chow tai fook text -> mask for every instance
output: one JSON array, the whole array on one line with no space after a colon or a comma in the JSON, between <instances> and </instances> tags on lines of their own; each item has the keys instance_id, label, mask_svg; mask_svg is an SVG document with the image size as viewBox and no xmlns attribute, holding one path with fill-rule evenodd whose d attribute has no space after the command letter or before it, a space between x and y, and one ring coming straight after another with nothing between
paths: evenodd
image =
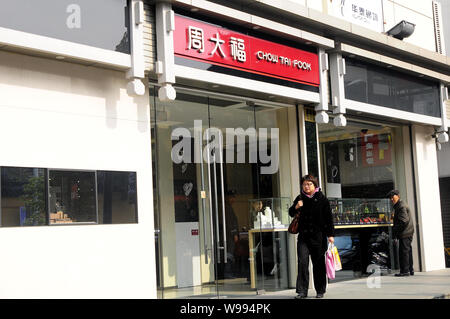
<instances>
[{"instance_id":1,"label":"chow tai fook text","mask_svg":"<svg viewBox=\"0 0 450 319\"><path fill-rule=\"evenodd\" d=\"M263 75L315 86L319 86L318 56L314 53L287 46L239 33L214 25L195 20L183 16L175 15L174 43L175 55L207 63Z\"/></svg>"}]
</instances>

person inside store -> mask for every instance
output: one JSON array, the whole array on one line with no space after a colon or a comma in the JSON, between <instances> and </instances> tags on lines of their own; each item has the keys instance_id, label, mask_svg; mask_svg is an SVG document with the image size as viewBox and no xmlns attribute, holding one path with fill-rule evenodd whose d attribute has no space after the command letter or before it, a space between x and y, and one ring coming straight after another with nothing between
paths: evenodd
<instances>
[{"instance_id":1,"label":"person inside store","mask_svg":"<svg viewBox=\"0 0 450 319\"><path fill-rule=\"evenodd\" d=\"M394 276L401 277L414 275L412 249L411 245L414 233L414 227L409 207L405 202L401 200L399 190L391 190L386 196L392 201L394 213L393 224L393 228L392 230L394 239L398 240L400 272Z\"/></svg>"},{"instance_id":2,"label":"person inside store","mask_svg":"<svg viewBox=\"0 0 450 319\"><path fill-rule=\"evenodd\" d=\"M334 224L330 205L328 200L319 187L317 178L309 174L302 177L301 182L301 192L295 199L292 206L289 209L289 215L292 217L299 213L299 230L297 243L298 274L296 287L297 299L302 299L307 297L309 284L309 257L311 257L313 268L314 287L317 293L316 298L323 298L326 291L327 280L326 276L325 253L329 243L334 243Z\"/></svg>"},{"instance_id":3,"label":"person inside store","mask_svg":"<svg viewBox=\"0 0 450 319\"><path fill-rule=\"evenodd\" d=\"M225 215L226 237L226 243L227 247L226 252L226 256L222 257L227 259L227 263L222 263L223 269L219 267L219 277L226 279L236 278L238 269L236 268L238 267L236 255L236 246L239 241L239 229L238 220L233 208L236 198L236 191L232 189L227 191L225 195ZM220 229L222 229L221 221L219 219Z\"/></svg>"}]
</instances>

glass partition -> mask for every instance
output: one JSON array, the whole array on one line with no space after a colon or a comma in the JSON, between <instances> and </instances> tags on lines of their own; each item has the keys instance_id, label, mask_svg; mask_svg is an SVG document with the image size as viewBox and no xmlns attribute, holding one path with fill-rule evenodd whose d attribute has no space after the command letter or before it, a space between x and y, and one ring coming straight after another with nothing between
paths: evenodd
<instances>
[{"instance_id":1,"label":"glass partition","mask_svg":"<svg viewBox=\"0 0 450 319\"><path fill-rule=\"evenodd\" d=\"M264 198L249 200L249 222L250 274L250 281L251 287L260 290L266 290L289 289L288 257L288 235L287 230L291 219L287 213L291 204L291 199L286 197L281 198Z\"/></svg>"}]
</instances>

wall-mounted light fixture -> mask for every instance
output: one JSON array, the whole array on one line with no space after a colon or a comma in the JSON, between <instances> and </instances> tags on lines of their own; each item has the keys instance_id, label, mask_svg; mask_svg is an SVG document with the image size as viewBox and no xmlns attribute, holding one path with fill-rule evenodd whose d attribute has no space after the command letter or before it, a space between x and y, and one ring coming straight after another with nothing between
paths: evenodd
<instances>
[{"instance_id":1,"label":"wall-mounted light fixture","mask_svg":"<svg viewBox=\"0 0 450 319\"><path fill-rule=\"evenodd\" d=\"M394 37L395 38L402 40L405 38L411 36L415 29L415 24L412 23L405 20L403 20L393 27L388 31L387 30L387 34Z\"/></svg>"}]
</instances>

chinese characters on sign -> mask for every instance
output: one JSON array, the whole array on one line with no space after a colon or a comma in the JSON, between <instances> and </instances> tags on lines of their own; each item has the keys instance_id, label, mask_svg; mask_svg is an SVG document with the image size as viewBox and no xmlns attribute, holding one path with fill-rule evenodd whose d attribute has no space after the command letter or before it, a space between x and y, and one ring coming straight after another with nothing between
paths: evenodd
<instances>
[{"instance_id":1,"label":"chinese characters on sign","mask_svg":"<svg viewBox=\"0 0 450 319\"><path fill-rule=\"evenodd\" d=\"M176 56L198 60L204 62L243 70L247 72L255 73L302 83L315 86L319 86L318 59L317 54L256 38L232 31L213 25L176 15L175 20L176 26L174 34L174 47Z\"/></svg>"},{"instance_id":2,"label":"chinese characters on sign","mask_svg":"<svg viewBox=\"0 0 450 319\"><path fill-rule=\"evenodd\" d=\"M246 57L245 44L244 40L239 38L232 37L230 38L231 50L231 56L232 56L234 60L236 60L240 62L246 62Z\"/></svg>"},{"instance_id":3,"label":"chinese characters on sign","mask_svg":"<svg viewBox=\"0 0 450 319\"><path fill-rule=\"evenodd\" d=\"M377 13L363 7L357 6L359 5L352 4L352 15L354 19L359 19L365 21L371 20L376 21L378 21L378 15Z\"/></svg>"},{"instance_id":4,"label":"chinese characters on sign","mask_svg":"<svg viewBox=\"0 0 450 319\"><path fill-rule=\"evenodd\" d=\"M198 52L203 53L204 51L204 41L203 30L195 27L189 26L189 39L188 48L191 49L197 50Z\"/></svg>"},{"instance_id":5,"label":"chinese characters on sign","mask_svg":"<svg viewBox=\"0 0 450 319\"><path fill-rule=\"evenodd\" d=\"M191 26L189 26L188 31L188 49L191 50L191 49L196 50L200 53L203 53L205 48L204 41L204 36L203 29ZM246 60L245 44L244 40L239 38L231 37L230 40L230 54L234 60L241 62L245 62ZM214 49L208 54L213 55L217 52L219 53L221 57L227 57L223 50L222 45L226 42L220 38L219 33L215 33L214 37L207 39L215 44Z\"/></svg>"},{"instance_id":6,"label":"chinese characters on sign","mask_svg":"<svg viewBox=\"0 0 450 319\"><path fill-rule=\"evenodd\" d=\"M379 32L384 32L383 14L382 7L382 0L330 0L329 5L329 13L335 16L353 23L373 30Z\"/></svg>"}]
</instances>

